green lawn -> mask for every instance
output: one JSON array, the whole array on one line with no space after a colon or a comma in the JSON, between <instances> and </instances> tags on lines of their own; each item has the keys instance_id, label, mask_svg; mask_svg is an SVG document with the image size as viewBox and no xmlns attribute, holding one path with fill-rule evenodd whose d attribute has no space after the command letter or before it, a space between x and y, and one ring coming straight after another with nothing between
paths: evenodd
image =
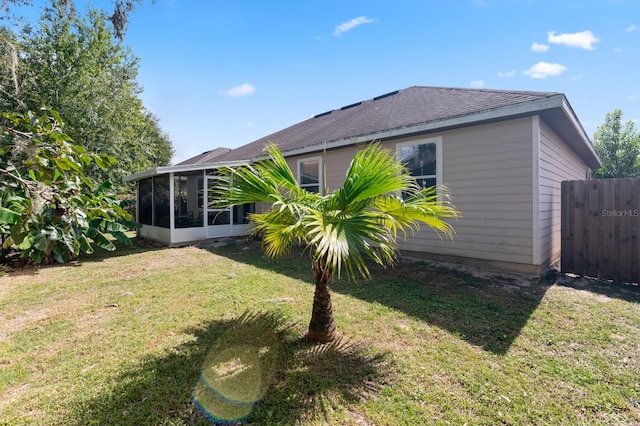
<instances>
[{"instance_id":1,"label":"green lawn","mask_svg":"<svg viewBox=\"0 0 640 426\"><path fill-rule=\"evenodd\" d=\"M119 251L85 258L74 265L44 267L6 273L0 276L0 425L202 425L210 423L193 402L194 397L209 417L232 419L247 416L246 424L461 425L640 424L640 290L636 286L565 280L563 284L524 282L500 275L478 278L459 270L406 261L389 270L374 268L372 281L339 280L333 284L334 313L342 339L331 345L313 345L304 338L313 296L309 259L301 254L275 262L264 258L256 242L211 249L192 247L173 249L151 247L138 242Z\"/></svg>"}]
</instances>

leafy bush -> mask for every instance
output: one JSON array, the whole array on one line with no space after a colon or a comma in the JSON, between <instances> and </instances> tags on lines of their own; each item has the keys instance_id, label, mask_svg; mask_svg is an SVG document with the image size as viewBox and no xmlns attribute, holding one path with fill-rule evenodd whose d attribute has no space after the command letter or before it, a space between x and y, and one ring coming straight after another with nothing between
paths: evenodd
<instances>
[{"instance_id":1,"label":"leafy bush","mask_svg":"<svg viewBox=\"0 0 640 426\"><path fill-rule=\"evenodd\" d=\"M126 244L131 242L124 232L138 224L131 221L131 215L123 209L120 202L110 191L112 187L109 181L100 183L86 174L85 170L93 164L104 170L118 163L115 158L90 152L75 143L63 130L63 121L55 110L43 110L40 116L30 110L27 114L3 113L0 128L0 229L3 257L10 249L21 251L21 256L37 263L56 261L63 263L78 257L80 252L93 253L93 243L106 250L114 250L115 246L108 235Z\"/></svg>"}]
</instances>

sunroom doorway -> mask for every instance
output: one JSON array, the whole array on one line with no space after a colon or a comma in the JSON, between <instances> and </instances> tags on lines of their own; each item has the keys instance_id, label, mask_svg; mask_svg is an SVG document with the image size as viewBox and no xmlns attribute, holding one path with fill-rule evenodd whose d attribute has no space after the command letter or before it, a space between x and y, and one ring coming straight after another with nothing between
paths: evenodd
<instances>
[{"instance_id":1,"label":"sunroom doorway","mask_svg":"<svg viewBox=\"0 0 640 426\"><path fill-rule=\"evenodd\" d=\"M205 190L207 194L206 216L206 238L213 238L231 236L238 236L242 235L248 231L248 214L255 212L255 204L248 204L225 209L216 209L210 207L214 199L215 193L213 190L217 183L218 177L215 170L209 170L206 175L206 185Z\"/></svg>"}]
</instances>

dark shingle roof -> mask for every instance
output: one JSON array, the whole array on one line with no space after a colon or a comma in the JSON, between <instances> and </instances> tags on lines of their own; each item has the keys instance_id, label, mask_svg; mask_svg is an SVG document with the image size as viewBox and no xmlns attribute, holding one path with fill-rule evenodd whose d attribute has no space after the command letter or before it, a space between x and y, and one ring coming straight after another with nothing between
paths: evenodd
<instances>
[{"instance_id":1,"label":"dark shingle roof","mask_svg":"<svg viewBox=\"0 0 640 426\"><path fill-rule=\"evenodd\" d=\"M414 86L409 88L379 96L370 100L359 102L318 115L233 150L218 157L216 161L250 160L262 155L265 144L271 141L277 144L282 151L291 151L329 142L341 140L419 124L479 113L523 103L545 99L560 94L553 92L541 92L477 89Z\"/></svg>"},{"instance_id":2,"label":"dark shingle roof","mask_svg":"<svg viewBox=\"0 0 640 426\"><path fill-rule=\"evenodd\" d=\"M220 147L203 153L196 156L190 158L179 163L175 164L175 166L189 165L208 164L214 162L218 157L232 150L227 148Z\"/></svg>"}]
</instances>

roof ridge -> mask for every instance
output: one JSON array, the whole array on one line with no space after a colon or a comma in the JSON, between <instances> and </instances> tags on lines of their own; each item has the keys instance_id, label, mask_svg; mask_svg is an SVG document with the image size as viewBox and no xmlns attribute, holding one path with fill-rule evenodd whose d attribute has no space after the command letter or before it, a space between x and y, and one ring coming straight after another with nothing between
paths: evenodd
<instances>
[{"instance_id":1,"label":"roof ridge","mask_svg":"<svg viewBox=\"0 0 640 426\"><path fill-rule=\"evenodd\" d=\"M433 89L441 91L450 91L479 92L498 93L503 94L507 93L516 94L524 94L544 96L545 97L563 94L559 92L528 91L522 90L499 89L485 88L470 88L458 87L436 86L428 86L414 85L403 89L397 89L384 94L375 96L371 98L354 102L342 107L331 109L324 112L313 115L311 118L318 118L339 111L351 108L366 103L374 102L400 93L409 91L412 89Z\"/></svg>"},{"instance_id":2,"label":"roof ridge","mask_svg":"<svg viewBox=\"0 0 640 426\"><path fill-rule=\"evenodd\" d=\"M470 117L468 123L475 122L479 114L500 109L506 117L510 111L514 113L523 109L522 105L558 100L563 93L496 89L425 86L414 85L403 89L393 91L365 100L350 103L338 108L327 110L234 149L219 158L223 161L231 161L256 158L263 154L264 144L268 141L275 141L283 151L292 152L332 141L349 140L390 130L408 129L419 124L433 123L435 130L436 124L453 118Z\"/></svg>"},{"instance_id":3,"label":"roof ridge","mask_svg":"<svg viewBox=\"0 0 640 426\"><path fill-rule=\"evenodd\" d=\"M538 91L517 90L507 89L481 88L452 87L440 86L426 86L414 85L400 91L412 89L433 89L444 90L469 91L483 92L504 93L530 94L549 95L556 95L563 94L560 92Z\"/></svg>"}]
</instances>

